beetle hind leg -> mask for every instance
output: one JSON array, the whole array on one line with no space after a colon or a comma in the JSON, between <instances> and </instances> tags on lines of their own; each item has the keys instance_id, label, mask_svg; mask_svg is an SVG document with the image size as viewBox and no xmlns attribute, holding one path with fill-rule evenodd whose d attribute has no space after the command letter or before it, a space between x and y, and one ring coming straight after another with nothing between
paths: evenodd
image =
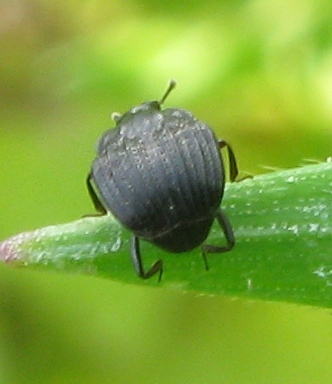
<instances>
[{"instance_id":1,"label":"beetle hind leg","mask_svg":"<svg viewBox=\"0 0 332 384\"><path fill-rule=\"evenodd\" d=\"M233 230L229 221L227 217L223 211L219 208L216 215L216 218L223 232L226 239L226 245L222 246L209 245L209 244L202 245L202 255L204 262L206 270L210 270L209 269L207 258L207 253L219 253L226 252L231 250L235 244L235 240Z\"/></svg>"},{"instance_id":2,"label":"beetle hind leg","mask_svg":"<svg viewBox=\"0 0 332 384\"><path fill-rule=\"evenodd\" d=\"M137 236L133 235L131 241L131 258L136 272L139 277L143 279L147 279L156 274L159 272L159 275L158 282L160 282L162 277L163 269L163 264L162 260L157 260L146 272L144 269L141 256L139 244L139 239Z\"/></svg>"}]
</instances>

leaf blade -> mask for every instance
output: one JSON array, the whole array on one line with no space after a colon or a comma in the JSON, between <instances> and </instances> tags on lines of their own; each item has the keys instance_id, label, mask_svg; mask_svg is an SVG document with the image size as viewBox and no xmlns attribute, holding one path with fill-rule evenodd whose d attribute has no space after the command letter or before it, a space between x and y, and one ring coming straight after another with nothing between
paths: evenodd
<instances>
[{"instance_id":1,"label":"leaf blade","mask_svg":"<svg viewBox=\"0 0 332 384\"><path fill-rule=\"evenodd\" d=\"M157 279L141 280L135 274L130 261L129 246L130 233L116 222L111 215L85 218L72 223L51 226L14 236L0 244L0 259L15 266L46 269L89 274L109 278L128 283L175 287L182 290L206 294L221 294L236 297L245 297L273 301L284 301L332 308L332 163L324 163L305 167L263 175L238 183L228 184L222 206L231 222L235 232L237 243L233 250L227 253L209 255L210 270L206 271L198 249L179 255L167 253L148 243L143 242L142 249L144 264L149 265L159 258L164 259L165 271L162 283L158 284ZM207 242L215 244L224 243L221 232L215 222Z\"/></svg>"}]
</instances>

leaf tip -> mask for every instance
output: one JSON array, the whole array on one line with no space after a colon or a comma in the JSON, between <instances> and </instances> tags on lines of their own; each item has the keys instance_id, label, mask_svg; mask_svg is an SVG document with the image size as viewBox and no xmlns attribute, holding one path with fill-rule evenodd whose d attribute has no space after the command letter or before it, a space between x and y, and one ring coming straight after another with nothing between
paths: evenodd
<instances>
[{"instance_id":1,"label":"leaf tip","mask_svg":"<svg viewBox=\"0 0 332 384\"><path fill-rule=\"evenodd\" d=\"M21 233L1 242L0 245L0 261L2 261L6 263L13 263L18 260L23 258L22 257L21 252L22 254L21 246L24 241L26 241L29 236L29 233Z\"/></svg>"}]
</instances>

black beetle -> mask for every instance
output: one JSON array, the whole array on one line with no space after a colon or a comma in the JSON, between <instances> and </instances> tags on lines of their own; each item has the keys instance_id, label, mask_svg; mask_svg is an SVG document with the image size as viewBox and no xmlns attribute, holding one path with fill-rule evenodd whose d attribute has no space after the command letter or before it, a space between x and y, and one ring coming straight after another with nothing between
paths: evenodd
<instances>
[{"instance_id":1,"label":"black beetle","mask_svg":"<svg viewBox=\"0 0 332 384\"><path fill-rule=\"evenodd\" d=\"M97 156L87 177L87 186L95 207L102 215L109 211L127 228L133 232L131 243L131 258L138 276L145 280L158 272L160 281L163 269L163 261L158 259L146 272L143 266L139 241L141 237L167 251L177 253L188 251L202 244L207 237L213 222L216 218L226 238L226 246L202 245L203 258L207 269L206 253L230 251L235 242L231 225L220 207L225 185L225 171L220 149L226 146L228 153L230 180L234 181L238 173L235 156L230 146L223 140L218 141L210 127L198 120L187 110L169 108L162 111L160 107L176 84L172 79L161 101L149 101L135 107L122 115L114 114L115 128L106 131L101 137L97 145Z\"/></svg>"}]
</instances>

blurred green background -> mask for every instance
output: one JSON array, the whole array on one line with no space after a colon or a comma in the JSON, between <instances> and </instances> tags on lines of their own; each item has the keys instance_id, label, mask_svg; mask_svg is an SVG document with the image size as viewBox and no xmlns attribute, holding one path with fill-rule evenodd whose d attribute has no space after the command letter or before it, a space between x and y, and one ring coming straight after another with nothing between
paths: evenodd
<instances>
[{"instance_id":1,"label":"blurred green background","mask_svg":"<svg viewBox=\"0 0 332 384\"><path fill-rule=\"evenodd\" d=\"M265 166L286 168L301 165L308 159L323 160L332 153L332 4L329 0L183 1L141 1L71 0L62 3L52 0L0 0L0 147L1 161L0 240L16 233L48 225L74 220L94 210L83 183L94 155L94 146L100 134L112 125L110 114L115 111L123 112L143 101L160 98L170 77L178 80L178 86L165 105L188 109L215 128L218 135L231 143L237 155L241 170L255 174L266 172ZM332 376L332 319L328 311L288 305L245 301L219 297L203 297L164 290L123 285L91 277L44 273L12 269L3 265L0 269L0 382L7 383L287 383L328 383Z\"/></svg>"}]
</instances>

